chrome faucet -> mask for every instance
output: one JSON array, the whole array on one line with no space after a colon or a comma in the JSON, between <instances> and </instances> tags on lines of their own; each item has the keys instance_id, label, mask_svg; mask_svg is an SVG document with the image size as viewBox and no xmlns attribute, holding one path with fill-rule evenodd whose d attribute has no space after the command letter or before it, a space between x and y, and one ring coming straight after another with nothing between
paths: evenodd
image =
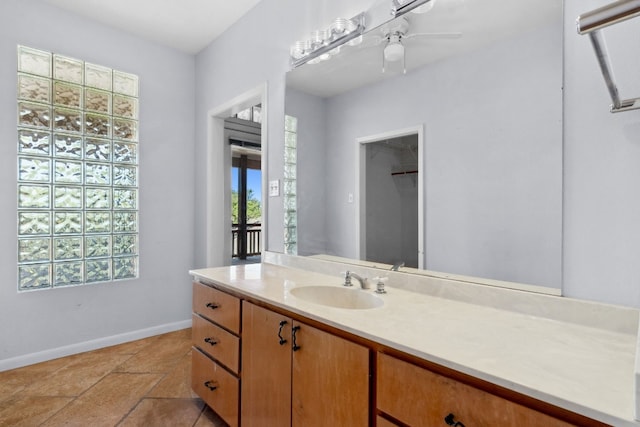
<instances>
[{"instance_id":1,"label":"chrome faucet","mask_svg":"<svg viewBox=\"0 0 640 427\"><path fill-rule=\"evenodd\" d=\"M393 271L399 271L400 268L405 266L405 263L403 262L396 262L391 268L390 270Z\"/></svg>"},{"instance_id":2,"label":"chrome faucet","mask_svg":"<svg viewBox=\"0 0 640 427\"><path fill-rule=\"evenodd\" d=\"M344 286L353 286L351 282L351 278L355 278L359 282L362 289L368 289L370 288L370 284L368 279L362 277L355 273L348 271L346 271L345 276L345 281Z\"/></svg>"}]
</instances>

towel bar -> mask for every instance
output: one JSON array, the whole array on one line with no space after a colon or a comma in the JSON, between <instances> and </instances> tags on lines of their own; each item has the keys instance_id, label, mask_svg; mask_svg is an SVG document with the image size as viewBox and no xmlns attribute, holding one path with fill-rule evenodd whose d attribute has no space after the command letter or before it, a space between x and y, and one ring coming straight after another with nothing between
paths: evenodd
<instances>
[{"instance_id":1,"label":"towel bar","mask_svg":"<svg viewBox=\"0 0 640 427\"><path fill-rule=\"evenodd\" d=\"M608 56L604 38L599 31L604 28L632 18L640 16L640 0L619 0L610 4L583 14L577 18L577 30L579 34L584 35L588 34L593 47L612 101L611 109L611 113L640 109L640 98L621 99L616 85Z\"/></svg>"}]
</instances>

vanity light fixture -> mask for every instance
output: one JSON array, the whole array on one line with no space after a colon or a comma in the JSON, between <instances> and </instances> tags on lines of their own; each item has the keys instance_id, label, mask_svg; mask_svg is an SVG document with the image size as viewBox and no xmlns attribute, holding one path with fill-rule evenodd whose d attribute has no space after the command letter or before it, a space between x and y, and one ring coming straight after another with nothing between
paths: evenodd
<instances>
[{"instance_id":1,"label":"vanity light fixture","mask_svg":"<svg viewBox=\"0 0 640 427\"><path fill-rule=\"evenodd\" d=\"M358 45L362 40L362 35L365 29L365 13L363 12L350 19L342 18L337 18L328 29L313 31L310 38L306 40L298 41L291 47L290 52L292 69L296 68L306 63L317 63L328 59L339 52L342 46L346 44L351 45Z\"/></svg>"},{"instance_id":2,"label":"vanity light fixture","mask_svg":"<svg viewBox=\"0 0 640 427\"><path fill-rule=\"evenodd\" d=\"M392 0L391 11L391 16L398 17L412 11L415 13L424 13L429 11L433 6L436 0Z\"/></svg>"}]
</instances>

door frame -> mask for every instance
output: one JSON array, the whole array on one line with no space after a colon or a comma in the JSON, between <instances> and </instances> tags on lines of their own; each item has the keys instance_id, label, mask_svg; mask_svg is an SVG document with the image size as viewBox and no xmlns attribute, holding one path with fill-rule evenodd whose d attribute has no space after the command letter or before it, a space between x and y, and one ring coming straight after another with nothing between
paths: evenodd
<instances>
[{"instance_id":1,"label":"door frame","mask_svg":"<svg viewBox=\"0 0 640 427\"><path fill-rule=\"evenodd\" d=\"M261 170L267 171L268 152L267 139L267 112L268 84L266 82L256 87L247 91L208 111L207 116L206 191L206 264L210 267L230 265L231 261L231 149L227 141L224 128L224 120L251 106L261 104ZM262 184L262 213L261 224L266 224L268 207L267 190L267 181L263 174ZM261 252L265 252L265 245L267 241L267 229L263 225L261 244Z\"/></svg>"},{"instance_id":2,"label":"door frame","mask_svg":"<svg viewBox=\"0 0 640 427\"><path fill-rule=\"evenodd\" d=\"M426 269L426 255L424 245L425 239L425 208L424 203L425 199L424 150L424 124L415 126L357 138L356 139L356 193L357 197L355 222L356 248L356 257L361 260L366 257L366 206L366 144L417 134L418 138L418 269Z\"/></svg>"}]
</instances>

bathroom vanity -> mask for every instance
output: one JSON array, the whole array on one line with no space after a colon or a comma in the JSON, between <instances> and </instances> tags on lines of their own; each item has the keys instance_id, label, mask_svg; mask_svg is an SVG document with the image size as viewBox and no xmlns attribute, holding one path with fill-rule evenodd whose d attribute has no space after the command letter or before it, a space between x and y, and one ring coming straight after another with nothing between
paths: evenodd
<instances>
[{"instance_id":1,"label":"bathroom vanity","mask_svg":"<svg viewBox=\"0 0 640 427\"><path fill-rule=\"evenodd\" d=\"M635 310L510 289L504 289L439 278L390 272L385 294L375 294L375 288L362 290L356 281L351 289L344 286L340 271L351 268L364 277L378 276L381 270L305 258L280 256L272 263L193 270L194 333L192 387L230 426L334 425L421 426L506 426L635 425L635 362L639 313Z\"/></svg>"}]
</instances>

